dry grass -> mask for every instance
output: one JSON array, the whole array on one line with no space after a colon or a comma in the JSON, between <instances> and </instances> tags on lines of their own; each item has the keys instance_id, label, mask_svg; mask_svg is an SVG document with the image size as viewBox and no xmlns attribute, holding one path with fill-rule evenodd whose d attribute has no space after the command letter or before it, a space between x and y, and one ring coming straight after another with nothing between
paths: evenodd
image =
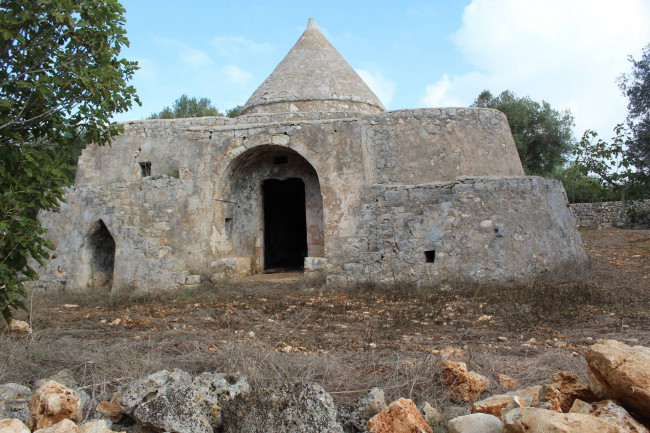
<instances>
[{"instance_id":1,"label":"dry grass","mask_svg":"<svg viewBox=\"0 0 650 433\"><path fill-rule=\"evenodd\" d=\"M586 367L581 354L594 338L614 338L645 345L650 344L650 295L642 277L647 270L647 233L635 237L633 255L624 256L630 243L603 240L603 235L588 233L594 263L587 278L500 287L479 286L457 282L449 291L409 284L381 285L367 283L345 287L320 287L319 282L200 285L199 289L116 296L101 292L79 295L68 293L33 293L30 320L35 331L29 338L9 335L0 324L0 383L15 382L29 385L66 367L72 370L79 384L96 402L108 398L121 384L163 369L180 368L194 374L204 371L244 373L255 390L286 381L309 381L321 384L340 405L350 405L374 387L384 388L388 402L400 397L412 398L417 404L428 401L449 417L468 412L467 406L453 403L438 380L441 351L451 346L464 352L455 358L492 380L490 393L502 392L495 375L508 374L525 386L543 383L558 369L584 375ZM620 267L603 262L603 256L616 256ZM77 304L80 308L68 309L62 304ZM295 348L285 353L281 349L289 345ZM615 277L625 271L626 279Z\"/></svg>"}]
</instances>

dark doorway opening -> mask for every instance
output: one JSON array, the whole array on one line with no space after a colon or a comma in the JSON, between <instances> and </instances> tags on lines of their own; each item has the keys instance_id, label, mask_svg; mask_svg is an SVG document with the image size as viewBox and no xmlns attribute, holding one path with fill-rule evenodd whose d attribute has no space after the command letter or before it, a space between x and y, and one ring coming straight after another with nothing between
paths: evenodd
<instances>
[{"instance_id":1,"label":"dark doorway opening","mask_svg":"<svg viewBox=\"0 0 650 433\"><path fill-rule=\"evenodd\" d=\"M291 178L283 181L275 179L270 179L263 182L262 188L264 223L264 262L265 270L274 270L278 269L295 270L303 269L304 259L307 255L307 241L305 195L305 184L300 178Z\"/></svg>"},{"instance_id":2,"label":"dark doorway opening","mask_svg":"<svg viewBox=\"0 0 650 433\"><path fill-rule=\"evenodd\" d=\"M94 285L105 286L110 286L112 283L114 267L115 253L116 246L113 238L102 219L95 225L91 234L88 239L92 260L91 264L92 268L92 277Z\"/></svg>"}]
</instances>

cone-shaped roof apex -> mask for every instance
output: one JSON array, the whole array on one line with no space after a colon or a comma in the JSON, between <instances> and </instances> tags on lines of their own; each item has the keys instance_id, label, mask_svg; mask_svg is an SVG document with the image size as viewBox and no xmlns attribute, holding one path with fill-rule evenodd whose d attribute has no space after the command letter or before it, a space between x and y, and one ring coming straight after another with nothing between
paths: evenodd
<instances>
[{"instance_id":1,"label":"cone-shaped roof apex","mask_svg":"<svg viewBox=\"0 0 650 433\"><path fill-rule=\"evenodd\" d=\"M376 113L385 110L378 98L322 34L313 18L310 18L306 29L300 38L287 55L271 74L253 94L244 106L243 114L262 112L316 111L350 111Z\"/></svg>"}]
</instances>

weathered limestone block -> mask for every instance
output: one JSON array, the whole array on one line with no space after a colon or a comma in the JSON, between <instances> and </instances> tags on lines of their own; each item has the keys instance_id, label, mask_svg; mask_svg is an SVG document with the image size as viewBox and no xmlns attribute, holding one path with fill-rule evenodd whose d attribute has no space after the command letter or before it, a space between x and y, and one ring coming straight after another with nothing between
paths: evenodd
<instances>
[{"instance_id":1,"label":"weathered limestone block","mask_svg":"<svg viewBox=\"0 0 650 433\"><path fill-rule=\"evenodd\" d=\"M589 403L597 400L597 396L592 392L588 384L579 378L574 374L566 372L557 372L552 375L550 384L543 385L539 393L541 403L548 402L552 411L568 413L576 398Z\"/></svg>"},{"instance_id":2,"label":"weathered limestone block","mask_svg":"<svg viewBox=\"0 0 650 433\"><path fill-rule=\"evenodd\" d=\"M169 388L177 387L182 385L189 386L192 381L192 377L187 373L179 369L175 369L171 371L163 370L150 375L144 378L134 381L119 389L113 398L113 403L115 403L127 414L132 414L136 407L152 396L162 392Z\"/></svg>"},{"instance_id":3,"label":"weathered limestone block","mask_svg":"<svg viewBox=\"0 0 650 433\"><path fill-rule=\"evenodd\" d=\"M604 387L608 396L613 399L620 401L626 408L637 411L645 417L650 418L650 364L650 348L639 346L631 347L615 340L602 340L588 348L584 355L590 370L596 378Z\"/></svg>"},{"instance_id":4,"label":"weathered limestone block","mask_svg":"<svg viewBox=\"0 0 650 433\"><path fill-rule=\"evenodd\" d=\"M172 387L167 387L152 398L140 403L133 411L132 416L138 423L168 432L181 433L212 433L213 429L206 416L204 416L196 399L196 395L189 385L179 385Z\"/></svg>"},{"instance_id":5,"label":"weathered limestone block","mask_svg":"<svg viewBox=\"0 0 650 433\"><path fill-rule=\"evenodd\" d=\"M443 420L441 413L428 402L424 402L419 408L419 409L423 416L426 422L430 425L441 423Z\"/></svg>"},{"instance_id":6,"label":"weathered limestone block","mask_svg":"<svg viewBox=\"0 0 650 433\"><path fill-rule=\"evenodd\" d=\"M102 420L94 420L96 421L91 421L83 424L74 429L74 433L117 433L110 429L106 421Z\"/></svg>"},{"instance_id":7,"label":"weathered limestone block","mask_svg":"<svg viewBox=\"0 0 650 433\"><path fill-rule=\"evenodd\" d=\"M443 385L451 394L452 399L461 402L467 402L474 401L481 394L486 391L489 386L489 381L484 377L477 373L468 371L465 363L450 361L446 361L441 364L440 371Z\"/></svg>"},{"instance_id":8,"label":"weathered limestone block","mask_svg":"<svg viewBox=\"0 0 650 433\"><path fill-rule=\"evenodd\" d=\"M496 375L498 383L505 389L508 390L512 390L516 389L519 385L519 382L516 380L507 375L503 374L498 374Z\"/></svg>"},{"instance_id":9,"label":"weathered limestone block","mask_svg":"<svg viewBox=\"0 0 650 433\"><path fill-rule=\"evenodd\" d=\"M512 391L505 393L505 395L518 396L522 398L526 406L536 406L538 403L540 390L542 389L542 385L539 385Z\"/></svg>"},{"instance_id":10,"label":"weathered limestone block","mask_svg":"<svg viewBox=\"0 0 650 433\"><path fill-rule=\"evenodd\" d=\"M226 401L242 393L249 392L250 387L245 377L239 374L235 374L213 373L205 372L193 378L191 387L196 396L195 398L212 427L217 429L221 424L221 418L220 409Z\"/></svg>"},{"instance_id":11,"label":"weathered limestone block","mask_svg":"<svg viewBox=\"0 0 650 433\"><path fill-rule=\"evenodd\" d=\"M11 319L8 326L9 331L17 333L30 333L31 329L28 323L27 322L15 319Z\"/></svg>"},{"instance_id":12,"label":"weathered limestone block","mask_svg":"<svg viewBox=\"0 0 650 433\"><path fill-rule=\"evenodd\" d=\"M102 417L110 419L113 422L119 422L125 414L120 407L116 404L111 402L106 401L102 401L97 405L96 410Z\"/></svg>"},{"instance_id":13,"label":"weathered limestone block","mask_svg":"<svg viewBox=\"0 0 650 433\"><path fill-rule=\"evenodd\" d=\"M535 408L520 408L508 412L504 415L502 420L505 433L530 433L534 432L555 433L620 433L619 427L605 420L588 414L580 414L574 413L562 414L550 410Z\"/></svg>"},{"instance_id":14,"label":"weathered limestone block","mask_svg":"<svg viewBox=\"0 0 650 433\"><path fill-rule=\"evenodd\" d=\"M612 400L604 400L592 404L592 410L591 415L598 417L618 426L623 433L648 433L648 429L637 421L622 407L618 405Z\"/></svg>"},{"instance_id":15,"label":"weathered limestone block","mask_svg":"<svg viewBox=\"0 0 650 433\"><path fill-rule=\"evenodd\" d=\"M592 413L593 409L591 405L579 399L576 399L568 412L569 413L580 413L587 414Z\"/></svg>"},{"instance_id":16,"label":"weathered limestone block","mask_svg":"<svg viewBox=\"0 0 650 433\"><path fill-rule=\"evenodd\" d=\"M367 428L370 433L432 433L432 429L427 423L424 418L415 405L412 400L401 398L392 403L385 409L367 422Z\"/></svg>"},{"instance_id":17,"label":"weathered limestone block","mask_svg":"<svg viewBox=\"0 0 650 433\"><path fill-rule=\"evenodd\" d=\"M520 407L526 406L521 398L517 396L501 395L495 395L483 400L477 402L472 405L471 412L474 413L483 413L492 415L496 417L501 417L503 409L510 403L516 400Z\"/></svg>"},{"instance_id":18,"label":"weathered limestone block","mask_svg":"<svg viewBox=\"0 0 650 433\"><path fill-rule=\"evenodd\" d=\"M479 413L474 413L474 414L457 417L449 421L447 425L449 433L503 433L503 428L501 419L491 414Z\"/></svg>"},{"instance_id":19,"label":"weathered limestone block","mask_svg":"<svg viewBox=\"0 0 650 433\"><path fill-rule=\"evenodd\" d=\"M316 384L294 383L296 384L285 384L257 392L242 393L227 401L221 410L222 426L222 433L258 432L273 433L284 433L290 431L305 433L343 433L342 427L337 423L337 412L331 397L323 388Z\"/></svg>"},{"instance_id":20,"label":"weathered limestone block","mask_svg":"<svg viewBox=\"0 0 650 433\"><path fill-rule=\"evenodd\" d=\"M247 257L232 257L217 260L212 263L212 268L215 270L211 277L211 281L216 282L229 278L240 278L250 274L251 272L251 259Z\"/></svg>"},{"instance_id":21,"label":"weathered limestone block","mask_svg":"<svg viewBox=\"0 0 650 433\"><path fill-rule=\"evenodd\" d=\"M74 424L82 421L82 407L81 402L76 392L54 381L49 381L36 390L29 404L30 414L28 426L33 430L49 427L65 419L71 420Z\"/></svg>"},{"instance_id":22,"label":"weathered limestone block","mask_svg":"<svg viewBox=\"0 0 650 433\"><path fill-rule=\"evenodd\" d=\"M211 373L205 372L193 378L186 372L177 369L170 371L164 370L135 381L116 392L114 400L118 407L106 402L98 410L105 416L112 418L121 416L120 409L130 415L141 424L173 432L206 432L219 427L221 423L220 409L224 402L243 392L249 392L249 385L245 378L237 374Z\"/></svg>"},{"instance_id":23,"label":"weathered limestone block","mask_svg":"<svg viewBox=\"0 0 650 433\"><path fill-rule=\"evenodd\" d=\"M357 431L364 431L368 420L382 411L387 407L384 396L384 391L378 388L373 388L367 395L359 399L350 412L343 409L339 409L338 416L344 428L348 430Z\"/></svg>"},{"instance_id":24,"label":"weathered limestone block","mask_svg":"<svg viewBox=\"0 0 650 433\"><path fill-rule=\"evenodd\" d=\"M0 422L0 433L31 433L28 427L19 420L17 419L2 419Z\"/></svg>"},{"instance_id":25,"label":"weathered limestone block","mask_svg":"<svg viewBox=\"0 0 650 433\"><path fill-rule=\"evenodd\" d=\"M34 431L34 433L75 433L77 426L75 423L68 419L62 419L62 420L50 426L44 427L40 429Z\"/></svg>"}]
</instances>

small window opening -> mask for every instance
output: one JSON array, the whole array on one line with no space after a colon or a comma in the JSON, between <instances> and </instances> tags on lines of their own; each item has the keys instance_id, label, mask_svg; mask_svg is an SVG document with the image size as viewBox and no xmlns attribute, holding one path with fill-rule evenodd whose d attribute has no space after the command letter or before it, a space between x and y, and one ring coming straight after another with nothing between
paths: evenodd
<instances>
[{"instance_id":1,"label":"small window opening","mask_svg":"<svg viewBox=\"0 0 650 433\"><path fill-rule=\"evenodd\" d=\"M146 177L151 176L151 162L140 162L139 164L141 168L141 172L143 177Z\"/></svg>"},{"instance_id":2,"label":"small window opening","mask_svg":"<svg viewBox=\"0 0 650 433\"><path fill-rule=\"evenodd\" d=\"M284 156L275 156L273 159L273 164L277 165L286 164L288 163L288 158L285 154Z\"/></svg>"},{"instance_id":3,"label":"small window opening","mask_svg":"<svg viewBox=\"0 0 650 433\"><path fill-rule=\"evenodd\" d=\"M424 251L425 259L426 263L434 263L435 261L435 250Z\"/></svg>"},{"instance_id":4,"label":"small window opening","mask_svg":"<svg viewBox=\"0 0 650 433\"><path fill-rule=\"evenodd\" d=\"M225 218L225 233L227 237L227 239L232 239L232 218L227 218L229 217Z\"/></svg>"}]
</instances>

